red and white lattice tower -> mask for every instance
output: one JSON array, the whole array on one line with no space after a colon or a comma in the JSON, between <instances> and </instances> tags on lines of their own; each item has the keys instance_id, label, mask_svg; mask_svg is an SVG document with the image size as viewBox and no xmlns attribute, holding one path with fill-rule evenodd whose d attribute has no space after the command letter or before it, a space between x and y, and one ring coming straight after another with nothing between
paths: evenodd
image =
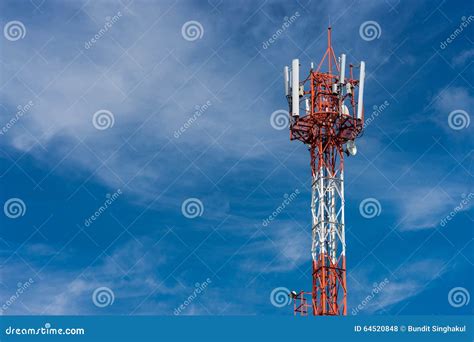
<instances>
[{"instance_id":1,"label":"red and white lattice tower","mask_svg":"<svg viewBox=\"0 0 474 342\"><path fill-rule=\"evenodd\" d=\"M290 109L290 140L299 140L308 146L310 153L312 176L312 195L311 202L312 224L312 292L291 291L291 296L294 300L294 313L304 315L312 312L313 315L347 315L346 248L344 206L344 155L355 155L357 151L354 140L362 133L364 116L363 109L363 96L365 72L365 63L361 62L357 65L349 64L346 75L346 54L337 58L331 45L331 28L328 28L328 43L326 52L315 70L312 63L308 76L300 81L299 60L294 58L291 68L284 67L285 91ZM353 68L359 68L359 81L353 77Z\"/></svg>"}]
</instances>

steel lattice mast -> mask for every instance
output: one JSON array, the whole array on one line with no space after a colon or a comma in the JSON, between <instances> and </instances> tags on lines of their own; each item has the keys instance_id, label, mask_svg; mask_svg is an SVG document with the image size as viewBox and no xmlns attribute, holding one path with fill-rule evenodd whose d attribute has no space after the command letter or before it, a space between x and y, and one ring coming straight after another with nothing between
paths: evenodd
<instances>
[{"instance_id":1,"label":"steel lattice mast","mask_svg":"<svg viewBox=\"0 0 474 342\"><path fill-rule=\"evenodd\" d=\"M301 140L308 146L311 158L312 184L311 212L312 216L312 292L292 292L295 314L307 315L311 309L312 315L347 315L346 251L344 205L344 155L355 155L356 151L354 140L363 130L363 92L365 73L365 63L361 61L359 81L353 78L353 64L349 65L349 77L345 77L346 55L337 58L331 46L331 28L328 28L328 47L316 70L312 66L308 77L300 82L299 77L299 59L293 60L291 70L286 66L284 71L285 83L285 90L290 107L290 140ZM327 71L321 71L327 61ZM304 114L300 116L300 105ZM357 91L359 99L354 99ZM334 75L333 68L337 71Z\"/></svg>"}]
</instances>

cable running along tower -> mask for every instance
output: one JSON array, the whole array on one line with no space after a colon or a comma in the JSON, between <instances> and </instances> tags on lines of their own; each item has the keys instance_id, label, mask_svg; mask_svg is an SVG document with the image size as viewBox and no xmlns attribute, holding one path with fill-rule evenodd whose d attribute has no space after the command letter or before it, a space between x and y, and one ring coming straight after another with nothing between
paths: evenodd
<instances>
[{"instance_id":1,"label":"cable running along tower","mask_svg":"<svg viewBox=\"0 0 474 342\"><path fill-rule=\"evenodd\" d=\"M362 60L358 65L349 64L346 76L346 55L342 54L337 59L331 44L331 28L328 28L327 38L328 42L326 52L315 70L312 62L308 76L300 81L300 64L298 59L293 59L291 67L285 66L284 71L285 94L289 104L290 120L290 140L299 140L309 148L312 179L311 211L312 215L312 291L292 291L290 295L294 300L294 315L347 315L346 248L344 206L344 156L356 155L357 149L354 141L362 132L364 119L363 106L363 98L365 71L365 64ZM354 79L353 69L359 69L359 79Z\"/></svg>"}]
</instances>

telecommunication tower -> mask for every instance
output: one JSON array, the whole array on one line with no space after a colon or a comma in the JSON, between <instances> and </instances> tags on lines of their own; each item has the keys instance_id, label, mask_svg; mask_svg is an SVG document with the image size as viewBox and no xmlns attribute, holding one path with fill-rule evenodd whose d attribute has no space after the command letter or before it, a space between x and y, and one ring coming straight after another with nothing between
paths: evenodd
<instances>
[{"instance_id":1,"label":"telecommunication tower","mask_svg":"<svg viewBox=\"0 0 474 342\"><path fill-rule=\"evenodd\" d=\"M300 64L298 59L293 59L291 67L285 66L284 71L285 94L289 104L290 122L290 140L299 140L309 148L312 177L312 193L311 202L312 224L312 292L300 291L292 291L290 295L294 300L294 315L347 315L346 248L344 206L344 155L356 155L357 149L354 140L362 133L364 119L363 102L365 71L365 64L362 60L358 65L349 64L349 72L346 76L346 55L342 54L337 59L331 44L331 28L328 28L327 38L328 42L326 51L316 70L312 62L308 77L300 81ZM355 68L359 68L359 79L354 79L353 72ZM322 70L327 61L327 71Z\"/></svg>"}]
</instances>

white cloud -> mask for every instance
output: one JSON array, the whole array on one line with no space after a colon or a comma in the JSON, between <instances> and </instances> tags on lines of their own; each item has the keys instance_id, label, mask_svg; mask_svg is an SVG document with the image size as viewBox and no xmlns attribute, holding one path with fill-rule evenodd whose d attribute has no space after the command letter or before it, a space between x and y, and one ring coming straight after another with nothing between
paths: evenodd
<instances>
[{"instance_id":1,"label":"white cloud","mask_svg":"<svg viewBox=\"0 0 474 342\"><path fill-rule=\"evenodd\" d=\"M262 273L286 272L296 269L306 263L310 264L311 258L310 250L311 244L310 230L306 232L296 226L296 222L291 222L279 220L272 222L267 228L262 228L261 233L242 249L239 254L244 259L240 264L242 269L253 272Z\"/></svg>"},{"instance_id":2,"label":"white cloud","mask_svg":"<svg viewBox=\"0 0 474 342\"><path fill-rule=\"evenodd\" d=\"M408 187L403 191L403 195L398 198L398 205L401 211L401 230L417 230L421 229L434 228L438 227L442 218L451 210L456 206L456 199L452 198L450 194L461 194L465 189L462 185L456 189L452 188L447 191L437 187L432 188L424 187L415 187L413 190Z\"/></svg>"},{"instance_id":3,"label":"white cloud","mask_svg":"<svg viewBox=\"0 0 474 342\"><path fill-rule=\"evenodd\" d=\"M370 314L383 312L386 313L395 305L408 300L420 294L428 288L430 284L442 275L445 271L443 263L439 260L429 259L418 261L409 263L397 271L394 276L388 275L386 285L378 287L381 290L374 294L372 293L373 285L373 279L375 279L371 273L366 271L351 275L356 278L357 283L351 282L353 286L351 294L354 298L350 301L353 309L362 303L363 307L359 314ZM378 285L385 280L381 278L377 283ZM367 300L368 296L373 296L371 299Z\"/></svg>"},{"instance_id":4,"label":"white cloud","mask_svg":"<svg viewBox=\"0 0 474 342\"><path fill-rule=\"evenodd\" d=\"M396 279L390 278L390 282L382 292L379 298L375 301L373 310L376 311L404 301L421 293L429 287L430 283L438 278L444 273L445 269L442 269L443 263L438 260L431 260L427 259L406 265L396 273Z\"/></svg>"},{"instance_id":5,"label":"white cloud","mask_svg":"<svg viewBox=\"0 0 474 342\"><path fill-rule=\"evenodd\" d=\"M281 73L274 73L273 66L256 54L254 47L245 48L233 39L239 25L251 15L237 3L228 4L234 12L234 20L230 23L221 19L216 21L201 19L205 32L203 39L190 43L181 37L181 24L197 14L195 8L162 6L144 2L135 2L129 7L133 14L118 4L95 2L86 4L67 26L58 21L58 26L37 26L28 22L32 37L25 44L27 50L40 52L27 65L23 49L6 46L9 63L2 66L7 79L17 71L22 71L3 88L3 100L12 108L29 100L35 101L34 109L21 120L21 124L9 131L3 142L21 151L30 153L49 167L54 166L81 140L102 160L113 155L103 166L83 145L63 161L61 169L71 166L86 173L98 170L93 176L108 186L116 188L134 177L134 182L127 189L143 198L150 197L150 183L157 187L165 187L172 175L178 174L184 162L171 160L165 151L149 164L151 158L170 138L183 152L199 147L202 152L209 147L221 148L229 159L252 158L266 152L261 149L250 149L258 139L281 137L281 132L274 131L269 124L270 113L277 108L272 108L274 93L265 91L275 88L275 77ZM84 42L91 38L103 24L105 17L114 14L121 9L124 15L92 48L79 54ZM173 140L173 132L186 122L193 113L195 105L202 104L212 100L212 107L178 140ZM99 109L109 109L115 116L115 126L107 131L96 131L91 123L92 115ZM345 28L351 22L340 20L334 23L338 40L349 41L351 36ZM266 37L269 26L257 25L248 28L257 37ZM278 58L273 62L277 67L281 56L279 48L270 49L267 58ZM67 11L74 14L81 3L68 4ZM326 11L337 12L337 6L331 2ZM274 147L287 142L286 137L273 142ZM213 138L225 132L216 145ZM378 6L364 6L364 11L370 11ZM42 45L54 36L51 42L42 49ZM37 140L48 150L37 147ZM204 10L199 17L207 17L208 13ZM284 98L277 107L286 106ZM295 33L306 28L302 27L295 27ZM40 95L37 99L30 89ZM1 119L10 119L6 113ZM123 142L136 132L128 142ZM130 49L125 55L123 48Z\"/></svg>"},{"instance_id":6,"label":"white cloud","mask_svg":"<svg viewBox=\"0 0 474 342\"><path fill-rule=\"evenodd\" d=\"M172 314L172 304L165 302L157 303L156 307L150 309L150 303L155 301L153 296L147 298L150 294L169 296L182 292L177 285L170 287L163 282L167 275L164 271L166 257L161 248L152 239L144 238L138 241L132 240L114 249L103 259L81 271L65 270L60 270L53 266L54 262L47 268L40 272L41 279L34 274L32 267L37 272L44 263L45 258L37 267L34 263L27 265L21 259L12 258L2 267L1 277L5 285L0 290L0 298L10 298L16 291L18 282L25 282L31 277L34 281L14 303L5 310L4 314L100 314L104 313L94 306L92 299L92 294L96 288L104 286L109 287L114 292L115 300L113 305L108 308L107 313L128 313L137 307L137 314L148 312L160 312L164 314ZM63 262L69 262L72 254L63 252L58 258ZM38 249L33 246L24 249L33 253ZM22 257L28 259L31 263L32 259L28 254Z\"/></svg>"},{"instance_id":7,"label":"white cloud","mask_svg":"<svg viewBox=\"0 0 474 342\"><path fill-rule=\"evenodd\" d=\"M470 108L474 100L467 89L460 87L450 87L442 91L437 94L435 104L435 109L441 112L446 114L455 109L463 108L467 110Z\"/></svg>"},{"instance_id":8,"label":"white cloud","mask_svg":"<svg viewBox=\"0 0 474 342\"><path fill-rule=\"evenodd\" d=\"M474 49L470 49L462 52L453 58L453 64L459 66L463 66L467 61L471 61L474 56Z\"/></svg>"}]
</instances>

